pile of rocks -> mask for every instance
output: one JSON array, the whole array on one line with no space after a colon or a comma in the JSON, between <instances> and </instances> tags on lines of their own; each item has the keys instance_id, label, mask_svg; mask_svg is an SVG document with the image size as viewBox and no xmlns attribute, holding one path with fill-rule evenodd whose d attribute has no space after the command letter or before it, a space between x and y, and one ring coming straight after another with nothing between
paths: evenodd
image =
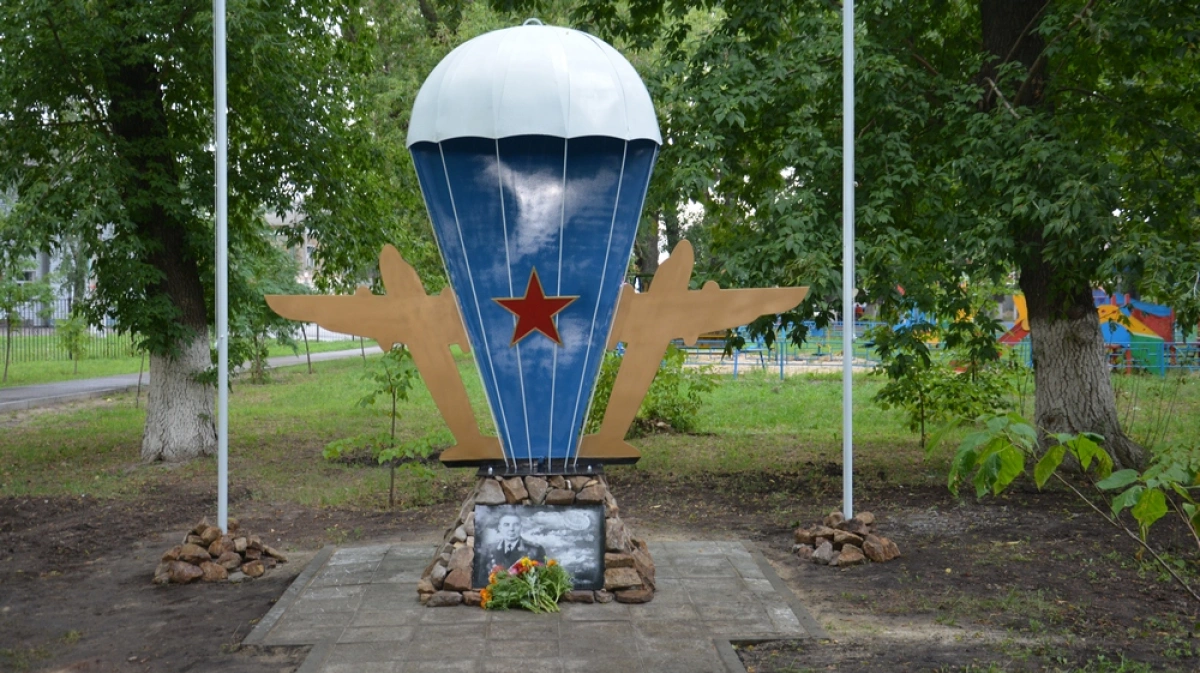
<instances>
[{"instance_id":1,"label":"pile of rocks","mask_svg":"<svg viewBox=\"0 0 1200 673\"><path fill-rule=\"evenodd\" d=\"M797 528L794 534L793 552L802 559L810 559L817 564L841 567L858 565L868 561L887 562L899 557L900 552L896 544L887 538L874 534L875 516L869 512L860 513L848 521L841 512L834 511L827 515L822 523L809 528Z\"/></svg>"},{"instance_id":2,"label":"pile of rocks","mask_svg":"<svg viewBox=\"0 0 1200 673\"><path fill-rule=\"evenodd\" d=\"M475 505L548 505L603 504L605 509L604 589L600 590L572 591L562 598L566 602L605 603L615 601L627 603L644 603L652 600L655 588L655 567L645 542L631 535L619 517L619 509L603 475L573 475L537 476L487 476L480 477L475 488L462 505L457 521L448 529L434 558L426 568L417 586L420 602L431 607L465 604L479 606L481 598L478 587L472 587L475 533Z\"/></svg>"},{"instance_id":3,"label":"pile of rocks","mask_svg":"<svg viewBox=\"0 0 1200 673\"><path fill-rule=\"evenodd\" d=\"M220 528L203 520L187 534L181 544L173 547L163 554L153 579L154 584L187 584L197 580L209 582L226 581L236 582L249 578L259 577L279 563L286 563L288 558L284 554L264 544L258 536L240 534L237 520L232 518L227 521L228 533L223 535Z\"/></svg>"}]
</instances>

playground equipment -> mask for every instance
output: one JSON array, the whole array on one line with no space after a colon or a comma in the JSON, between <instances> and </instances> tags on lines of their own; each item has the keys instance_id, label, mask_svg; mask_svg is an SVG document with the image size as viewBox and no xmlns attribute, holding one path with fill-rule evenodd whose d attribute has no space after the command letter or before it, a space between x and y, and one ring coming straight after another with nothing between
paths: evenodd
<instances>
[{"instance_id":1,"label":"playground equipment","mask_svg":"<svg viewBox=\"0 0 1200 673\"><path fill-rule=\"evenodd\" d=\"M1170 307L1134 299L1127 294L1109 295L1101 290L1093 290L1093 297L1105 342L1109 350L1110 365L1115 369L1123 369L1128 373L1138 369L1161 375L1169 368L1185 367L1191 369L1196 367L1198 344L1177 340L1175 332L1175 313ZM999 338L1000 342L1012 346L1027 344L1030 330L1025 297L1017 294L1013 299L1017 312L1017 319L1009 330Z\"/></svg>"}]
</instances>

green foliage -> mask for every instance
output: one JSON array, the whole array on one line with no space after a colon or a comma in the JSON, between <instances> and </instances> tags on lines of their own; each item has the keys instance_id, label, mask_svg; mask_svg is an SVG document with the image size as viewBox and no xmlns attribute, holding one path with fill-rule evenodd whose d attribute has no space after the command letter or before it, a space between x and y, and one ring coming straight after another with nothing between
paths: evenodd
<instances>
[{"instance_id":1,"label":"green foliage","mask_svg":"<svg viewBox=\"0 0 1200 673\"><path fill-rule=\"evenodd\" d=\"M954 321L945 327L926 321L916 320L896 326L881 325L869 333L880 361L873 373L885 375L889 380L873 399L884 409L899 409L907 412L910 430L919 433L921 446L925 446L928 426L946 423L956 418L974 418L1000 410L1011 391L1006 369L1000 361L992 320L988 318L980 321L964 320ZM932 342L942 339L941 349Z\"/></svg>"},{"instance_id":2,"label":"green foliage","mask_svg":"<svg viewBox=\"0 0 1200 673\"><path fill-rule=\"evenodd\" d=\"M1199 602L1200 598L1167 561L1150 547L1147 541L1150 528L1174 508L1200 548L1200 512L1195 495L1200 486L1200 455L1192 448L1178 448L1159 453L1146 470L1123 469L1113 473L1113 460L1102 447L1103 438L1092 433L1058 433L1051 436L1055 443L1037 459L1038 430L1017 414L986 418L986 428L965 437L951 465L948 486L956 495L962 482L973 472L977 498L989 493L999 495L1025 470L1026 462L1036 460L1032 477L1040 490L1052 476L1056 478L1113 525L1120 527L1119 516L1127 508L1138 526L1139 535L1133 537ZM1084 473L1092 470L1097 480L1094 485L1102 494L1114 493L1110 506L1111 518L1057 472L1069 455Z\"/></svg>"},{"instance_id":3,"label":"green foliage","mask_svg":"<svg viewBox=\"0 0 1200 673\"><path fill-rule=\"evenodd\" d=\"M419 376L408 349L400 345L396 345L376 361L366 378L375 387L357 402L360 407L373 407L380 398L390 402L390 432L367 433L330 442L323 451L325 460L335 460L365 451L379 464L389 466L389 507L395 506L395 481L397 468L404 470L420 481L432 479L434 471L425 463L437 446L445 444L443 432L406 441L398 441L396 431L398 416L398 402L407 400Z\"/></svg>"},{"instance_id":4,"label":"green foliage","mask_svg":"<svg viewBox=\"0 0 1200 673\"><path fill-rule=\"evenodd\" d=\"M229 364L232 369L248 362L251 383L266 383L268 379L266 366L272 340L298 353L298 349L294 336L298 324L280 316L267 305L264 296L271 294L289 295L308 294L310 290L296 280L299 270L295 258L276 242L272 233L262 226L257 236L244 238L234 243L230 252ZM215 364L216 352L214 348L213 355Z\"/></svg>"},{"instance_id":5,"label":"green foliage","mask_svg":"<svg viewBox=\"0 0 1200 673\"><path fill-rule=\"evenodd\" d=\"M696 429L699 409L704 403L705 395L715 389L720 380L710 367L685 367L686 352L671 344L629 431L629 436L640 436L653 431L661 422L680 432L689 432ZM607 353L598 374L592 403L585 428L586 434L599 431L622 359L617 353Z\"/></svg>"},{"instance_id":6,"label":"green foliage","mask_svg":"<svg viewBox=\"0 0 1200 673\"><path fill-rule=\"evenodd\" d=\"M1151 526L1169 513L1172 506L1193 531L1200 531L1200 508L1195 497L1200 486L1200 456L1194 448L1182 446L1172 446L1156 453L1147 469L1141 472L1131 469L1119 470L1096 484L1097 488L1114 494L1110 509L1114 518L1127 508L1138 524L1144 540Z\"/></svg>"},{"instance_id":7,"label":"green foliage","mask_svg":"<svg viewBox=\"0 0 1200 673\"><path fill-rule=\"evenodd\" d=\"M1091 306L1091 287L1120 285L1176 308L1182 324L1195 325L1200 307L1194 281L1200 271L1200 224L1195 196L1200 188L1200 120L1190 76L1200 63L1200 5L1186 0L1105 2L1012 0L995 4L919 0L865 3L855 16L855 222L858 301L876 304L882 319L893 324L914 307L940 321L971 313L973 287L1019 283L1040 320L1068 319ZM842 278L842 217L842 8L824 0L626 0L583 0L573 15L575 25L645 54L653 66L642 71L661 115L664 144L656 169L654 190L703 207L691 229L707 240L697 264L699 282L711 278L728 287L809 285L807 301L780 319L788 326L814 319L820 328L841 312ZM1116 426L1112 399L1086 399L1082 387L1051 401L1058 407L1103 409L1101 427ZM1057 369L1067 359L1046 357L1039 366Z\"/></svg>"},{"instance_id":8,"label":"green foliage","mask_svg":"<svg viewBox=\"0 0 1200 673\"><path fill-rule=\"evenodd\" d=\"M989 492L996 496L1004 491L1016 477L1024 473L1026 462L1036 460L1039 443L1038 431L1033 425L1016 413L987 417L984 429L971 433L964 438L952 462L947 485L953 493L957 494L962 483L972 473L977 497L982 497ZM1113 461L1100 445L1102 438L1090 433L1077 434L1058 434L1054 436L1056 444L1046 451L1037 462L1034 471L1035 481L1040 489L1060 465L1067 453L1075 457L1083 471L1088 471L1095 462L1095 471L1099 478L1106 479L1112 473Z\"/></svg>"},{"instance_id":9,"label":"green foliage","mask_svg":"<svg viewBox=\"0 0 1200 673\"><path fill-rule=\"evenodd\" d=\"M61 3L5 3L0 14L0 107L8 115L0 130L0 184L14 184L17 196L11 224L44 249L70 245L72 258L91 260L97 286L86 302L90 321L112 315L120 329L137 333L153 353L170 353L179 340L204 329L213 273L212 14L182 0L156 2L71 0ZM262 211L287 215L279 229L290 244L303 245L316 238L317 278L326 285L355 282L359 270L376 259L382 243L397 240L396 196L382 181L382 156L363 121L374 107L364 85L372 69L375 32L360 0L306 0L272 3L232 0L228 5L230 249L243 248L259 235Z\"/></svg>"},{"instance_id":10,"label":"green foliage","mask_svg":"<svg viewBox=\"0 0 1200 673\"><path fill-rule=\"evenodd\" d=\"M81 312L72 310L70 317L64 321L59 321L55 327L55 333L62 346L74 363L74 371L78 373L78 363L86 354L87 341L91 338L88 331L89 325Z\"/></svg>"}]
</instances>

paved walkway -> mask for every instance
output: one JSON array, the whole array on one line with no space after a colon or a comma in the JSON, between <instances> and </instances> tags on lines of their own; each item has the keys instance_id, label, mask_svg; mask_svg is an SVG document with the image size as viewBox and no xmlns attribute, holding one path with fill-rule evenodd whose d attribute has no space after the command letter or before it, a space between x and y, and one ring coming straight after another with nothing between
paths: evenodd
<instances>
[{"instance_id":1,"label":"paved walkway","mask_svg":"<svg viewBox=\"0 0 1200 673\"><path fill-rule=\"evenodd\" d=\"M416 584L436 547L427 545L403 544L321 550L245 640L247 646L313 645L298 673L663 673L745 673L730 642L826 636L760 554L745 542L651 542L650 549L655 562L658 589L653 602L641 605L609 604L563 604L561 613L537 615L523 611L489 611L467 606L426 608L417 601Z\"/></svg>"},{"instance_id":2,"label":"paved walkway","mask_svg":"<svg viewBox=\"0 0 1200 673\"><path fill-rule=\"evenodd\" d=\"M92 398L96 398L136 389L139 384L139 376L134 374L75 380L44 384L0 388L0 413L55 405ZM360 356L361 352L359 347L347 350L322 352L310 354L313 362ZM271 368L306 364L306 355L270 357L267 362ZM376 354L381 352L378 347L366 348L368 354ZM141 385L146 386L150 378L147 373L141 377Z\"/></svg>"}]
</instances>

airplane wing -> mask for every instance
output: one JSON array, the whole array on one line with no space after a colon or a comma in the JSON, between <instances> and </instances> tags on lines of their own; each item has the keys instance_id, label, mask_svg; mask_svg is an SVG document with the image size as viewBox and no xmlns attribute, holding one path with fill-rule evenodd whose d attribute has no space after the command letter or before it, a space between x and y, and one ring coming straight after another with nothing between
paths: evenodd
<instances>
[{"instance_id":1,"label":"airplane wing","mask_svg":"<svg viewBox=\"0 0 1200 673\"><path fill-rule=\"evenodd\" d=\"M381 344L401 343L410 344L439 336L444 344L457 344L465 352L471 351L452 291L448 289L435 296L420 295L406 297L391 293L384 295L374 295L366 287L361 287L352 295L328 296L298 295L267 295L266 300L273 311L286 318L304 322L314 322L327 330L375 339Z\"/></svg>"},{"instance_id":2,"label":"airplane wing","mask_svg":"<svg viewBox=\"0 0 1200 673\"><path fill-rule=\"evenodd\" d=\"M711 280L700 290L691 291L687 287L694 264L694 255L690 242L682 240L671 256L661 264L648 292L638 294L628 285L623 290L607 347L611 349L619 342L657 344L679 338L689 345L694 344L702 333L741 326L765 314L782 312L797 306L807 294L808 287L737 289L723 290Z\"/></svg>"},{"instance_id":3,"label":"airplane wing","mask_svg":"<svg viewBox=\"0 0 1200 673\"><path fill-rule=\"evenodd\" d=\"M265 297L270 308L282 317L298 321L316 323L327 330L371 338L375 338L394 330L387 307L388 301L386 297L372 294L367 288L361 287L352 295L328 296L300 295L269 295Z\"/></svg>"}]
</instances>

